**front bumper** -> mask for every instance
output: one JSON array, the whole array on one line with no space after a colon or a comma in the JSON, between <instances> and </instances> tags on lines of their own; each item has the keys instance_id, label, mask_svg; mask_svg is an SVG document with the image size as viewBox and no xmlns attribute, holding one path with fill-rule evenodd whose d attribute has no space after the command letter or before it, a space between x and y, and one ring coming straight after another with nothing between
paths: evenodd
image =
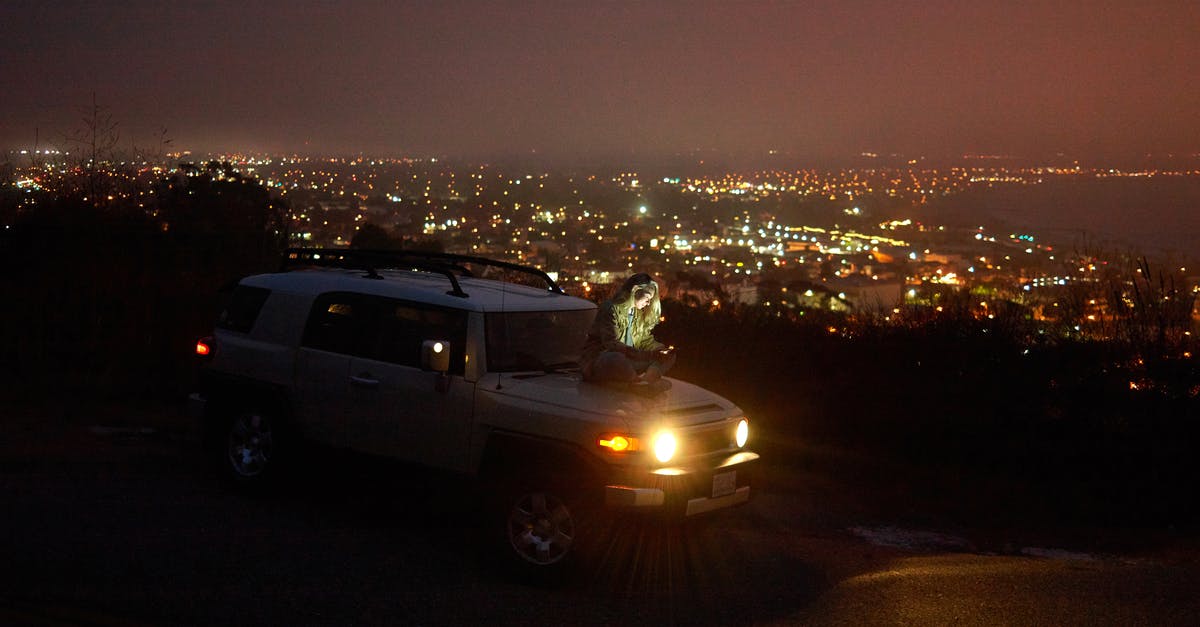
<instances>
[{"instance_id":1,"label":"front bumper","mask_svg":"<svg viewBox=\"0 0 1200 627\"><path fill-rule=\"evenodd\" d=\"M742 504L749 500L754 471L760 456L748 450L714 457L709 456L687 464L668 467L622 471L605 488L605 502L609 507L639 509L662 509L670 514L686 517Z\"/></svg>"}]
</instances>

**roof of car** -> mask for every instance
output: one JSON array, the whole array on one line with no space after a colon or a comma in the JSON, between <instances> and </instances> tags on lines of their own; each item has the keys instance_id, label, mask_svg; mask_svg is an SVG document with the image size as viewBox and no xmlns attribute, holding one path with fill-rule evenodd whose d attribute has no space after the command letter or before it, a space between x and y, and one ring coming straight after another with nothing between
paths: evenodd
<instances>
[{"instance_id":1,"label":"roof of car","mask_svg":"<svg viewBox=\"0 0 1200 627\"><path fill-rule=\"evenodd\" d=\"M455 293L453 285L443 273L418 270L370 270L335 268L307 268L285 272L255 275L243 279L240 284L299 294L314 295L329 292L355 292L480 312L569 310L592 309L597 306L590 301L543 287L534 287L505 281L465 276L456 277L460 293Z\"/></svg>"}]
</instances>

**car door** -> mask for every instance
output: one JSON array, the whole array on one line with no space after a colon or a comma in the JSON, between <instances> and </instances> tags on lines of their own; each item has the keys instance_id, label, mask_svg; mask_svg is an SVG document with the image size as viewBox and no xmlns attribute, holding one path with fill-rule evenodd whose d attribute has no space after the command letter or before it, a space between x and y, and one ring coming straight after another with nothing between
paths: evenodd
<instances>
[{"instance_id":1,"label":"car door","mask_svg":"<svg viewBox=\"0 0 1200 627\"><path fill-rule=\"evenodd\" d=\"M359 294L344 292L332 292L319 295L314 301L297 354L295 375L296 417L305 436L320 442L336 446L347 446L346 431L348 413L355 398L352 387L351 363L355 355L363 353L370 323L374 313L365 297Z\"/></svg>"},{"instance_id":2,"label":"car door","mask_svg":"<svg viewBox=\"0 0 1200 627\"><path fill-rule=\"evenodd\" d=\"M374 322L368 355L353 358L350 368L354 409L348 417L347 440L354 449L442 468L462 469L466 459L475 385L463 379L467 312L460 310L373 296ZM439 340L450 344L451 366L449 372L441 373L423 370L420 363L421 346L425 340Z\"/></svg>"}]
</instances>

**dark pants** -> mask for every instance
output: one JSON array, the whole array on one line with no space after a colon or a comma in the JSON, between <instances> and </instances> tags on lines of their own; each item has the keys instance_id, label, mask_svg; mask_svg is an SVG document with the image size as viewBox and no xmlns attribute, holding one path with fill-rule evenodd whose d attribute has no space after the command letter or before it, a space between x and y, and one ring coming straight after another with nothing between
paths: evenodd
<instances>
[{"instance_id":1,"label":"dark pants","mask_svg":"<svg viewBox=\"0 0 1200 627\"><path fill-rule=\"evenodd\" d=\"M646 360L634 359L620 352L614 351L605 351L598 356L584 373L586 380L601 382L632 382L641 374L653 368L659 376L665 375L675 362L675 356L673 352L660 359L652 359Z\"/></svg>"}]
</instances>

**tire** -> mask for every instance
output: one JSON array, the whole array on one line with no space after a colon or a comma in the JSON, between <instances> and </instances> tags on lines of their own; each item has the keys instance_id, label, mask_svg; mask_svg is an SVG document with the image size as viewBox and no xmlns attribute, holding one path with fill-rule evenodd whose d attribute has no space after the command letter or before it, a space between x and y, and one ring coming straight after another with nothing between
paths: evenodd
<instances>
[{"instance_id":1,"label":"tire","mask_svg":"<svg viewBox=\"0 0 1200 627\"><path fill-rule=\"evenodd\" d=\"M491 518L497 541L497 549L508 567L526 578L548 581L587 562L610 528L609 517L596 496L580 489L588 483L559 481L527 475L506 480L493 503Z\"/></svg>"},{"instance_id":2,"label":"tire","mask_svg":"<svg viewBox=\"0 0 1200 627\"><path fill-rule=\"evenodd\" d=\"M275 414L252 405L220 412L212 424L209 440L210 455L223 477L239 487L250 489L263 489L274 486L281 474L282 456L285 452L280 445L287 442L281 437L279 421Z\"/></svg>"}]
</instances>

